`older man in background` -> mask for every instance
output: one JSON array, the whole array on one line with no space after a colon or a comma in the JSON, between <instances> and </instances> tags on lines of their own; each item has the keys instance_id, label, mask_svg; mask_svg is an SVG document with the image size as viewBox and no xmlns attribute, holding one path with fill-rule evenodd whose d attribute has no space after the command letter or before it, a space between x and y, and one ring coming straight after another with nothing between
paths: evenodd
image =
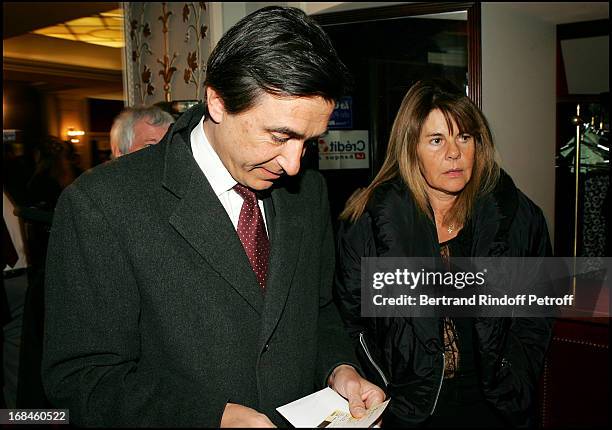
<instances>
[{"instance_id":1,"label":"older man in background","mask_svg":"<svg viewBox=\"0 0 612 430\"><path fill-rule=\"evenodd\" d=\"M117 117L114 121L110 134L110 141L113 158L117 158L123 155L137 151L147 146L157 144L166 133L169 127L174 121L172 115L156 106L151 107L125 108Z\"/></svg>"}]
</instances>

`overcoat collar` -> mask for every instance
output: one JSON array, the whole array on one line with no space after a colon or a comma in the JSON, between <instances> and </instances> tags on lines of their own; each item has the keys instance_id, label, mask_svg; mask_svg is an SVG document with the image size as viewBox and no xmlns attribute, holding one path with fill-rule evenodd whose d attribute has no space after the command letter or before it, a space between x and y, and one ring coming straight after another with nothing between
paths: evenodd
<instances>
[{"instance_id":1,"label":"overcoat collar","mask_svg":"<svg viewBox=\"0 0 612 430\"><path fill-rule=\"evenodd\" d=\"M401 179L396 178L376 188L366 208L373 221L373 227L378 255L395 256L439 256L439 247L435 225L417 206L410 191ZM508 232L516 214L518 203L518 192L511 178L505 171L501 170L499 179L493 191L485 196L478 198L474 206L473 217L467 225L472 230L468 236L474 238L469 255L481 257L503 255L508 248Z\"/></svg>"},{"instance_id":2,"label":"overcoat collar","mask_svg":"<svg viewBox=\"0 0 612 430\"><path fill-rule=\"evenodd\" d=\"M197 126L204 112L203 106L199 104L184 113L174 125L162 143L165 147L164 166L162 186L180 199L168 221L176 230L208 263L226 281L249 303L256 312L263 314L262 335L265 341L280 319L294 276L302 240L301 203L297 194L291 192L284 187L274 187L264 201L271 247L268 277L265 295L261 291L238 236L226 212L191 153L190 136L192 129Z\"/></svg>"}]
</instances>

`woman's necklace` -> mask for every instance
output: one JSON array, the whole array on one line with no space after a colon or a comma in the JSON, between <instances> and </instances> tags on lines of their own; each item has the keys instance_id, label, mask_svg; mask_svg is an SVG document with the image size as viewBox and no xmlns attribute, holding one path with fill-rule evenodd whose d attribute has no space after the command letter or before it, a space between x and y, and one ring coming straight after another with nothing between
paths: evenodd
<instances>
[{"instance_id":1,"label":"woman's necklace","mask_svg":"<svg viewBox=\"0 0 612 430\"><path fill-rule=\"evenodd\" d=\"M447 232L450 234L454 231L455 227L454 223L451 224L450 223L447 229Z\"/></svg>"}]
</instances>

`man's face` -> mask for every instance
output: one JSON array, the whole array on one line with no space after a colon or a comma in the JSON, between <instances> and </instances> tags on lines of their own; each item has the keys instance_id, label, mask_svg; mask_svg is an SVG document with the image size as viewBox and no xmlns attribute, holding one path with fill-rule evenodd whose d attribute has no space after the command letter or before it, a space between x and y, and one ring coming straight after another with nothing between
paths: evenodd
<instances>
[{"instance_id":1,"label":"man's face","mask_svg":"<svg viewBox=\"0 0 612 430\"><path fill-rule=\"evenodd\" d=\"M131 153L142 149L147 146L157 144L163 137L166 133L169 127L169 124L154 126L149 123L147 118L144 118L137 121L134 126L134 136L131 147L128 153Z\"/></svg>"},{"instance_id":2,"label":"man's face","mask_svg":"<svg viewBox=\"0 0 612 430\"><path fill-rule=\"evenodd\" d=\"M239 114L228 114L222 106L222 101L214 95L214 90L209 89L208 101L210 114L218 124L214 125L209 120L204 123L207 136L224 165L235 180L239 183L255 190L263 190L271 187L274 181L285 174L292 176L298 173L304 150L304 143L325 133L330 116L334 108L334 103L317 96L309 97L278 97L265 93L257 99L255 106Z\"/></svg>"}]
</instances>

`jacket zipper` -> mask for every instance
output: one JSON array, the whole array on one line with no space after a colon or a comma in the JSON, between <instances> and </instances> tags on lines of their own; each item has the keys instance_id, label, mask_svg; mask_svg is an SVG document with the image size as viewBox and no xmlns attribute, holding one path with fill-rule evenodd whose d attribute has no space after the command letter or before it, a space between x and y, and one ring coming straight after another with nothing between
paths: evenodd
<instances>
[{"instance_id":1,"label":"jacket zipper","mask_svg":"<svg viewBox=\"0 0 612 430\"><path fill-rule=\"evenodd\" d=\"M373 359L365 342L364 335L363 333L359 333L359 340L361 345L365 352L368 359L379 374L383 381L385 385L385 387L388 386L388 381L384 374L380 368Z\"/></svg>"},{"instance_id":2,"label":"jacket zipper","mask_svg":"<svg viewBox=\"0 0 612 430\"><path fill-rule=\"evenodd\" d=\"M432 416L434 412L436 407L439 396L442 386L444 375L445 361L445 357L443 352L442 355L442 359L443 357L442 364L442 369L439 387L436 396L432 410L430 414Z\"/></svg>"}]
</instances>

